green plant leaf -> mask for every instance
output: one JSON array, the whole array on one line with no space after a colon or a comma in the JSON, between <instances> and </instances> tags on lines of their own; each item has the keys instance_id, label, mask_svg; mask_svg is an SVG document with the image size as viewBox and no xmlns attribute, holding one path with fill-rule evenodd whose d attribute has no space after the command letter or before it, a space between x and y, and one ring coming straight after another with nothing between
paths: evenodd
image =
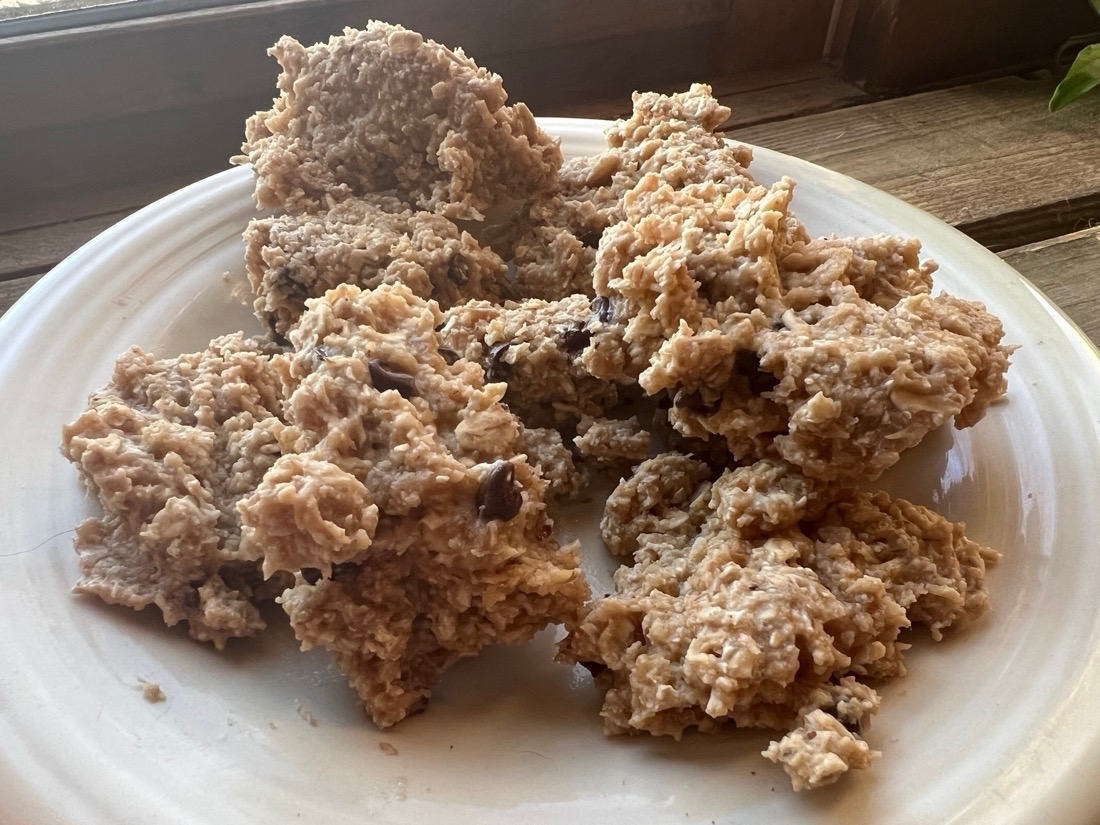
<instances>
[{"instance_id":1,"label":"green plant leaf","mask_svg":"<svg viewBox=\"0 0 1100 825\"><path fill-rule=\"evenodd\" d=\"M1100 0L1089 0L1090 4L1095 11L1100 15Z\"/></svg>"},{"instance_id":2,"label":"green plant leaf","mask_svg":"<svg viewBox=\"0 0 1100 825\"><path fill-rule=\"evenodd\" d=\"M1058 110L1100 84L1100 44L1094 44L1083 48L1070 67L1066 75L1056 88L1049 103L1051 113Z\"/></svg>"}]
</instances>

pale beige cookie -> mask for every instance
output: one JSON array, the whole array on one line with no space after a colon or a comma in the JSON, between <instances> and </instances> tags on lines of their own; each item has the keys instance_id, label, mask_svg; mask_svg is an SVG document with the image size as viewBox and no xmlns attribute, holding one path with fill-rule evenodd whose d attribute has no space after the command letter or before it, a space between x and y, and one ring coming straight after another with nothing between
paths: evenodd
<instances>
[{"instance_id":1,"label":"pale beige cookie","mask_svg":"<svg viewBox=\"0 0 1100 825\"><path fill-rule=\"evenodd\" d=\"M614 551L633 551L634 563L615 572L616 593L595 601L561 645L561 658L588 666L604 696L602 714L606 732L680 736L688 728L710 731L729 724L789 732L764 754L784 764L796 789L827 784L849 769L866 767L877 755L862 738L879 697L862 681L904 674L902 628L925 623L938 639L946 627L963 625L986 611L985 567L998 554L964 538L960 528L927 509L888 496L815 481L782 462L766 461L726 471L712 484L705 463L668 453L642 463L609 500L602 531Z\"/></svg>"},{"instance_id":2,"label":"pale beige cookie","mask_svg":"<svg viewBox=\"0 0 1100 825\"><path fill-rule=\"evenodd\" d=\"M554 188L562 156L557 143L538 128L529 110L521 103L508 107L500 77L480 68L459 49L453 51L402 27L371 21L363 31L347 28L342 34L308 48L286 35L270 50L283 68L278 80L279 95L271 108L248 119L242 152L256 173L256 202L262 207L312 211L349 198L390 191L407 203L452 219L479 220L487 208L504 199L525 199Z\"/></svg>"},{"instance_id":3,"label":"pale beige cookie","mask_svg":"<svg viewBox=\"0 0 1100 825\"><path fill-rule=\"evenodd\" d=\"M779 265L785 306L799 311L813 304L835 304L849 299L853 295L888 309L892 307L903 297L931 291L932 276L938 266L933 261L920 261L920 242L914 239L878 235L867 238L821 238L794 243L781 254Z\"/></svg>"},{"instance_id":4,"label":"pale beige cookie","mask_svg":"<svg viewBox=\"0 0 1100 825\"><path fill-rule=\"evenodd\" d=\"M413 210L391 196L349 198L320 213L294 214L251 220L244 234L246 271L253 291L256 314L277 333L284 335L302 313L306 299L318 297L343 282L367 289L386 283L403 283L420 297L433 298L445 308L474 298L498 300L511 289L505 278L506 262L447 219L429 212Z\"/></svg>"},{"instance_id":5,"label":"pale beige cookie","mask_svg":"<svg viewBox=\"0 0 1100 825\"><path fill-rule=\"evenodd\" d=\"M659 535L663 541L687 541L695 536L708 510L710 469L705 462L677 453L665 453L643 461L629 477L622 479L607 500L601 523L601 537L612 555L630 557L637 551L644 535Z\"/></svg>"},{"instance_id":6,"label":"pale beige cookie","mask_svg":"<svg viewBox=\"0 0 1100 825\"><path fill-rule=\"evenodd\" d=\"M575 461L573 453L564 442L559 431L549 428L525 428L520 433L519 448L527 457L529 462L535 465L547 483L547 493L551 498L562 501L576 499L587 489L589 482L589 474L584 466Z\"/></svg>"},{"instance_id":7,"label":"pale beige cookie","mask_svg":"<svg viewBox=\"0 0 1100 825\"><path fill-rule=\"evenodd\" d=\"M118 358L111 383L91 397L88 410L63 430L63 453L80 467L82 476L106 514L86 521L78 528L75 546L80 557L81 577L73 590L137 609L156 604L168 626L186 620L191 637L223 647L229 638L252 635L266 626L254 603L275 597L289 581L283 576L263 583L257 563L241 547L236 501L253 490L284 448L293 443L296 434L281 419L282 398L279 372L274 362L282 349L270 343L236 334L215 339L204 351L161 360L135 347Z\"/></svg>"},{"instance_id":8,"label":"pale beige cookie","mask_svg":"<svg viewBox=\"0 0 1100 825\"><path fill-rule=\"evenodd\" d=\"M577 427L578 436L573 439L580 454L600 468L623 474L627 473L649 454L652 439L648 430L642 428L636 415L623 419L597 418L583 415Z\"/></svg>"},{"instance_id":9,"label":"pale beige cookie","mask_svg":"<svg viewBox=\"0 0 1100 825\"><path fill-rule=\"evenodd\" d=\"M708 85L694 83L686 92L668 95L651 92L634 93L632 117L615 122L606 132L608 149L593 156L572 159L563 164L561 172L561 194L575 213L582 216L584 231L597 233L626 219L625 198L644 177L651 175L676 190L692 184L715 183L726 189L749 189L756 184L746 170L753 155L748 147L729 142L716 129L729 118L730 110L715 100Z\"/></svg>"},{"instance_id":10,"label":"pale beige cookie","mask_svg":"<svg viewBox=\"0 0 1100 825\"><path fill-rule=\"evenodd\" d=\"M787 460L812 477L837 480L874 479L897 461L903 451L918 444L928 433L953 419L957 427L973 425L1006 390L1005 374L1013 347L1001 344L1001 323L980 304L942 295L915 293L887 309L865 300L850 300L834 306L814 305L800 312L788 310L774 324L760 311L730 314L722 323L704 319L695 330L685 322L660 347L638 380L647 393L670 392L674 400L668 418L682 435L696 438L719 435L739 461L771 456Z\"/></svg>"},{"instance_id":11,"label":"pale beige cookie","mask_svg":"<svg viewBox=\"0 0 1100 825\"><path fill-rule=\"evenodd\" d=\"M239 502L245 548L264 557L265 571L280 569L296 573L296 585L280 598L302 646L328 648L378 726L392 725L423 705L448 666L492 643L519 643L548 625L572 619L588 595L575 547L559 547L544 502L546 482L523 454L523 427L501 402L505 386L486 382L478 364L440 352L440 310L402 285L383 285L369 292L345 284L307 303L307 310L289 335L296 352L285 360L286 417L300 432L295 455L284 455L268 471L254 492Z\"/></svg>"},{"instance_id":12,"label":"pale beige cookie","mask_svg":"<svg viewBox=\"0 0 1100 825\"><path fill-rule=\"evenodd\" d=\"M599 416L623 400L623 391L616 383L593 377L585 367L581 355L592 339L591 328L598 315L586 296L578 294L556 301L531 300L495 305L484 302L472 302L446 311L441 331L443 344L458 355L481 364L487 381L507 383L506 403L527 425L535 427L573 427L583 415Z\"/></svg>"},{"instance_id":13,"label":"pale beige cookie","mask_svg":"<svg viewBox=\"0 0 1100 825\"><path fill-rule=\"evenodd\" d=\"M607 231L628 217L627 199L643 178L650 176L674 189L705 182L717 183L724 188L751 188L754 184L745 169L752 158L748 148L728 143L715 129L728 118L730 112L712 97L708 86L695 84L686 92L669 96L643 92L635 95L633 117L617 122L607 131L608 149L594 156L570 159L561 168L559 191L533 201L521 212L493 246L513 260L516 295L555 301L574 293L594 294L593 269L596 251Z\"/></svg>"}]
</instances>

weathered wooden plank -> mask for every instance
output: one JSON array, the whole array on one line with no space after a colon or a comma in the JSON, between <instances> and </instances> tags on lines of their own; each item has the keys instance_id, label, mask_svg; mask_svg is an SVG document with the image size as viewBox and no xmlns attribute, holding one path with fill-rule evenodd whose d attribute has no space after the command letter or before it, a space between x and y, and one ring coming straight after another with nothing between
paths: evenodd
<instances>
[{"instance_id":1,"label":"weathered wooden plank","mask_svg":"<svg viewBox=\"0 0 1100 825\"><path fill-rule=\"evenodd\" d=\"M826 74L792 83L782 83L771 86L727 92L716 82L714 93L717 98L732 109L732 116L726 128L739 128L781 120L801 117L827 111L833 111L871 102L875 99L832 75L825 66Z\"/></svg>"},{"instance_id":2,"label":"weathered wooden plank","mask_svg":"<svg viewBox=\"0 0 1100 825\"><path fill-rule=\"evenodd\" d=\"M47 271L80 246L133 211L129 209L83 219L0 234L0 283L42 274Z\"/></svg>"},{"instance_id":3,"label":"weathered wooden plank","mask_svg":"<svg viewBox=\"0 0 1100 825\"><path fill-rule=\"evenodd\" d=\"M0 315L4 314L42 275L36 275L5 281L0 281Z\"/></svg>"},{"instance_id":4,"label":"weathered wooden plank","mask_svg":"<svg viewBox=\"0 0 1100 825\"><path fill-rule=\"evenodd\" d=\"M1071 234L1004 251L1001 256L1042 291L1068 315L1094 343L1100 346L1100 227L1092 227Z\"/></svg>"},{"instance_id":5,"label":"weathered wooden plank","mask_svg":"<svg viewBox=\"0 0 1100 825\"><path fill-rule=\"evenodd\" d=\"M805 158L888 191L946 220L995 250L1065 234L1100 216L1100 129L1100 95L1087 97L1054 115L1045 106L1054 84L1048 79L1003 79L877 102L854 108L735 130L736 138Z\"/></svg>"},{"instance_id":6,"label":"weathered wooden plank","mask_svg":"<svg viewBox=\"0 0 1100 825\"><path fill-rule=\"evenodd\" d=\"M776 69L767 69L711 78L701 76L694 79L710 83L714 96L732 109L732 116L725 128L741 128L756 124L802 116L870 102L875 99L853 86L836 78L834 69L817 61ZM539 113L550 115L611 119L629 116L632 103L626 94L611 98L558 104ZM690 85L690 79L679 83L663 84L652 90L667 93L682 91Z\"/></svg>"}]
</instances>

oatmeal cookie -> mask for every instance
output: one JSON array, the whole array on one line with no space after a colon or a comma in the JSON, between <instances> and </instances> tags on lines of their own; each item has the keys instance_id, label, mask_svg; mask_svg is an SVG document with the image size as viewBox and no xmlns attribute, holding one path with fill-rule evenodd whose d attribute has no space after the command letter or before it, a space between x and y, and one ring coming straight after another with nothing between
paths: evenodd
<instances>
[{"instance_id":1,"label":"oatmeal cookie","mask_svg":"<svg viewBox=\"0 0 1100 825\"><path fill-rule=\"evenodd\" d=\"M480 366L464 359L449 359L440 353L440 310L402 285L383 285L369 292L345 284L307 303L307 310L288 336L296 351L285 360L286 417L300 434L295 453L279 457L252 494L239 501L243 547L263 556L265 571L284 570L295 574L295 585L280 598L303 648L328 648L380 728L394 724L424 704L446 667L492 643L522 643L546 626L572 619L588 595L575 548L558 546L544 501L546 481L522 455L522 425L500 402L505 386L486 382Z\"/></svg>"},{"instance_id":2,"label":"oatmeal cookie","mask_svg":"<svg viewBox=\"0 0 1100 825\"><path fill-rule=\"evenodd\" d=\"M540 130L524 103L509 107L500 77L480 68L460 50L453 51L402 27L371 21L364 30L345 29L343 34L308 48L286 35L269 50L283 68L278 80L279 95L271 108L248 119L242 153L256 173L256 200L260 207L315 211L351 197L390 191L410 205L454 219L479 220L487 208L508 197L523 200L555 188L561 159L558 143Z\"/></svg>"},{"instance_id":3,"label":"oatmeal cookie","mask_svg":"<svg viewBox=\"0 0 1100 825\"><path fill-rule=\"evenodd\" d=\"M710 469L706 463L686 455L670 452L642 461L632 475L621 480L606 502L601 523L601 537L609 551L616 556L632 557L647 535L659 535L664 542L675 543L693 539L708 514Z\"/></svg>"},{"instance_id":4,"label":"oatmeal cookie","mask_svg":"<svg viewBox=\"0 0 1100 825\"><path fill-rule=\"evenodd\" d=\"M842 480L877 477L928 433L954 418L956 427L972 426L1006 390L1005 374L1013 347L1002 345L1002 325L980 304L944 295L919 293L903 298L888 310L868 301L853 300L834 306L813 306L801 312L790 310L771 326L760 312L730 315L723 323L701 322L697 333L685 322L661 347L639 381L646 392L671 391L675 397L669 420L685 436L720 435L738 460L778 455L816 478Z\"/></svg>"},{"instance_id":5,"label":"oatmeal cookie","mask_svg":"<svg viewBox=\"0 0 1100 825\"><path fill-rule=\"evenodd\" d=\"M637 416L621 419L597 418L590 416L582 416L577 428L578 435L574 439L574 443L581 455L598 467L613 472L626 473L648 456L651 444L651 434L641 427Z\"/></svg>"},{"instance_id":6,"label":"oatmeal cookie","mask_svg":"<svg viewBox=\"0 0 1100 825\"><path fill-rule=\"evenodd\" d=\"M818 238L810 240L797 240L781 251L778 262L784 304L787 309L802 310L814 304L827 305L841 303L855 296L887 309L893 308L902 297L931 292L933 274L938 267L934 262L920 259L921 243L915 239L878 235L867 238Z\"/></svg>"},{"instance_id":7,"label":"oatmeal cookie","mask_svg":"<svg viewBox=\"0 0 1100 825\"><path fill-rule=\"evenodd\" d=\"M63 430L63 453L75 463L105 512L103 517L86 520L78 529L75 547L80 557L81 577L73 590L137 609L155 604L169 626L185 621L192 637L223 647L229 638L252 635L266 626L254 603L275 597L289 581L284 576L265 583L253 557L242 549L236 503L254 489L281 453L293 443L297 433L283 421L281 383L276 363L282 349L269 342L236 334L214 339L205 351L162 360L135 347L118 358L111 383L91 397L88 410Z\"/></svg>"},{"instance_id":8,"label":"oatmeal cookie","mask_svg":"<svg viewBox=\"0 0 1100 825\"><path fill-rule=\"evenodd\" d=\"M584 219L585 211L581 205L556 194L550 198L537 201L530 206L522 221L513 230L518 236L509 249L513 267L514 290L519 298L537 298L553 302L577 293L594 296L592 269L602 230L590 228L592 221Z\"/></svg>"},{"instance_id":9,"label":"oatmeal cookie","mask_svg":"<svg viewBox=\"0 0 1100 825\"><path fill-rule=\"evenodd\" d=\"M794 185L786 178L769 188L730 189L711 182L676 189L652 174L641 180L624 200L628 218L605 232L596 256L593 279L596 294L609 305L608 322L595 331L596 340L584 354L585 364L594 375L615 380L624 375L635 380L647 367L662 345L682 328L698 331L705 323L719 323L733 314L762 310L769 319L784 310L778 256L793 242L783 228ZM619 345L626 356L621 362L605 355L600 346L608 346L607 339Z\"/></svg>"},{"instance_id":10,"label":"oatmeal cookie","mask_svg":"<svg viewBox=\"0 0 1100 825\"><path fill-rule=\"evenodd\" d=\"M570 159L561 168L561 195L584 220L575 226L588 232L599 232L626 219L625 198L643 178L653 174L660 183L679 189L692 184L713 183L726 190L751 188L756 184L746 170L752 159L751 149L728 141L715 130L729 118L730 110L712 97L710 86L694 83L686 92L670 95L648 92L634 94L632 117L615 122L606 132L608 149L593 156Z\"/></svg>"},{"instance_id":11,"label":"oatmeal cookie","mask_svg":"<svg viewBox=\"0 0 1100 825\"><path fill-rule=\"evenodd\" d=\"M246 245L245 264L258 317L277 333L284 336L303 311L305 299L319 297L342 282L368 289L383 283L403 283L423 298L433 298L444 308L473 299L499 300L510 290L505 278L506 264L495 253L480 246L474 238L447 219L433 213L409 209L396 198L378 195L347 199L319 213L289 214L250 221L244 235Z\"/></svg>"},{"instance_id":12,"label":"oatmeal cookie","mask_svg":"<svg viewBox=\"0 0 1100 825\"><path fill-rule=\"evenodd\" d=\"M534 464L547 483L547 493L552 499L563 501L576 499L587 489L590 479L586 468L575 460L573 453L565 443L560 432L550 428L530 428L524 427L520 435L518 449L526 455L529 462Z\"/></svg>"},{"instance_id":13,"label":"oatmeal cookie","mask_svg":"<svg viewBox=\"0 0 1100 825\"><path fill-rule=\"evenodd\" d=\"M441 333L444 345L458 355L482 365L488 382L507 382L506 404L530 427L573 427L584 415L599 416L623 400L623 388L614 383L590 375L580 357L592 338L591 328L598 315L585 295L577 294L558 301L531 300L500 305L473 301L445 312Z\"/></svg>"},{"instance_id":14,"label":"oatmeal cookie","mask_svg":"<svg viewBox=\"0 0 1100 825\"><path fill-rule=\"evenodd\" d=\"M818 788L834 782L849 769L866 769L882 753L872 749L860 736L864 720L877 712L881 700L874 691L849 677L842 677L837 683L814 692L811 702L800 710L800 724L779 740L771 743L762 755L774 762L781 764L790 777L795 791ZM826 704L830 710L823 709L817 703Z\"/></svg>"},{"instance_id":15,"label":"oatmeal cookie","mask_svg":"<svg viewBox=\"0 0 1100 825\"><path fill-rule=\"evenodd\" d=\"M786 767L796 788L825 785L850 768L865 767L877 754L862 740L863 729L878 706L878 697L862 680L904 674L902 629L916 623L927 625L937 639L945 628L965 624L987 610L983 573L998 554L963 537L962 528L915 504L811 479L783 462L765 461L725 472L712 484L705 463L666 453L641 464L632 479L625 480L608 502L602 531L620 553L634 548L634 564L615 573L616 593L594 602L561 645L562 659L587 665L605 695L602 714L607 732L680 736L689 727L708 732L726 724L791 731L765 753Z\"/></svg>"},{"instance_id":16,"label":"oatmeal cookie","mask_svg":"<svg viewBox=\"0 0 1100 825\"><path fill-rule=\"evenodd\" d=\"M710 181L724 190L755 186L746 169L752 157L749 148L730 143L714 130L729 117L729 110L712 97L708 86L696 83L686 92L669 96L652 93L635 94L633 116L612 125L607 132L608 149L594 156L569 159L562 166L558 191L534 200L512 225L503 254L514 259L516 288L520 296L556 300L577 292L594 295L593 273L596 251L606 230L627 219L627 198L643 178L650 176L673 189Z\"/></svg>"}]
</instances>

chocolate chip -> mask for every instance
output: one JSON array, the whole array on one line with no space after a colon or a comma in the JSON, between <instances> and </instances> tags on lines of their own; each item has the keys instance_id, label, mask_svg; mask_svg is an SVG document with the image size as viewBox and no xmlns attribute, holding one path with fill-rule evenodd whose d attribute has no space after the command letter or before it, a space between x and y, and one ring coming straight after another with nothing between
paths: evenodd
<instances>
[{"instance_id":1,"label":"chocolate chip","mask_svg":"<svg viewBox=\"0 0 1100 825\"><path fill-rule=\"evenodd\" d=\"M469 277L469 263L464 256L455 254L450 260L448 264L447 273L449 280L460 287L464 286L468 283Z\"/></svg>"},{"instance_id":2,"label":"chocolate chip","mask_svg":"<svg viewBox=\"0 0 1100 825\"><path fill-rule=\"evenodd\" d=\"M277 345L285 348L290 347L290 341L277 329L278 317L273 313L266 313L264 319L271 333L273 342Z\"/></svg>"},{"instance_id":3,"label":"chocolate chip","mask_svg":"<svg viewBox=\"0 0 1100 825\"><path fill-rule=\"evenodd\" d=\"M719 398L712 401L708 400L699 392L688 392L682 389L676 393L673 403L675 407L688 410L700 414L711 414L718 410L721 404L721 399Z\"/></svg>"},{"instance_id":4,"label":"chocolate chip","mask_svg":"<svg viewBox=\"0 0 1100 825\"><path fill-rule=\"evenodd\" d=\"M330 577L331 581L346 580L354 577L359 569L359 565L351 562L346 562L333 565Z\"/></svg>"},{"instance_id":5,"label":"chocolate chip","mask_svg":"<svg viewBox=\"0 0 1100 825\"><path fill-rule=\"evenodd\" d=\"M538 526L535 531L538 539L543 540L549 539L553 534L553 523L548 519L544 519Z\"/></svg>"},{"instance_id":6,"label":"chocolate chip","mask_svg":"<svg viewBox=\"0 0 1100 825\"><path fill-rule=\"evenodd\" d=\"M576 236L579 242L586 247L594 249L598 247L602 234L600 231L587 231Z\"/></svg>"},{"instance_id":7,"label":"chocolate chip","mask_svg":"<svg viewBox=\"0 0 1100 825\"><path fill-rule=\"evenodd\" d=\"M734 357L734 370L746 379L751 392L758 395L773 390L780 381L771 373L761 369L759 357L753 352L749 350L738 350Z\"/></svg>"},{"instance_id":8,"label":"chocolate chip","mask_svg":"<svg viewBox=\"0 0 1100 825\"><path fill-rule=\"evenodd\" d=\"M598 296L592 300L592 308L594 313L599 321L605 324L609 324L613 322L614 318L614 308L609 298L604 296Z\"/></svg>"},{"instance_id":9,"label":"chocolate chip","mask_svg":"<svg viewBox=\"0 0 1100 825\"><path fill-rule=\"evenodd\" d=\"M189 587L183 591L182 601L184 606L188 609L195 610L199 608L201 601L200 596L197 589L206 583L202 580L197 580L189 583Z\"/></svg>"},{"instance_id":10,"label":"chocolate chip","mask_svg":"<svg viewBox=\"0 0 1100 825\"><path fill-rule=\"evenodd\" d=\"M315 585L321 580L322 576L321 571L315 568L302 568L300 571L303 579L310 585Z\"/></svg>"},{"instance_id":11,"label":"chocolate chip","mask_svg":"<svg viewBox=\"0 0 1100 825\"><path fill-rule=\"evenodd\" d=\"M452 365L459 360L459 354L452 348L444 346L439 346L438 351L439 355L445 360L448 365Z\"/></svg>"},{"instance_id":12,"label":"chocolate chip","mask_svg":"<svg viewBox=\"0 0 1100 825\"><path fill-rule=\"evenodd\" d=\"M497 460L480 483L475 499L478 517L485 522L494 520L509 521L517 516L523 504L521 489L515 479L515 469L512 463L504 460Z\"/></svg>"},{"instance_id":13,"label":"chocolate chip","mask_svg":"<svg viewBox=\"0 0 1100 825\"><path fill-rule=\"evenodd\" d=\"M288 267L283 266L274 270L270 275L274 287L292 301L304 304L305 300L312 296L308 287L298 279L295 271Z\"/></svg>"},{"instance_id":14,"label":"chocolate chip","mask_svg":"<svg viewBox=\"0 0 1100 825\"><path fill-rule=\"evenodd\" d=\"M576 354L580 352L589 345L593 333L578 322L576 327L563 330L561 334L563 348L567 353Z\"/></svg>"},{"instance_id":15,"label":"chocolate chip","mask_svg":"<svg viewBox=\"0 0 1100 825\"><path fill-rule=\"evenodd\" d=\"M367 363L373 386L380 392L391 390L396 390L402 397L407 399L417 395L415 384L413 376L391 365L377 359L370 359Z\"/></svg>"},{"instance_id":16,"label":"chocolate chip","mask_svg":"<svg viewBox=\"0 0 1100 825\"><path fill-rule=\"evenodd\" d=\"M583 667L594 677L605 671L607 669L607 665L599 662L586 661L582 661L578 663Z\"/></svg>"},{"instance_id":17,"label":"chocolate chip","mask_svg":"<svg viewBox=\"0 0 1100 825\"><path fill-rule=\"evenodd\" d=\"M489 362L486 372L486 380L491 383L496 382L506 381L511 373L511 365L503 360L505 355L510 347L510 343L506 342L494 344L490 349L488 357Z\"/></svg>"}]
</instances>

